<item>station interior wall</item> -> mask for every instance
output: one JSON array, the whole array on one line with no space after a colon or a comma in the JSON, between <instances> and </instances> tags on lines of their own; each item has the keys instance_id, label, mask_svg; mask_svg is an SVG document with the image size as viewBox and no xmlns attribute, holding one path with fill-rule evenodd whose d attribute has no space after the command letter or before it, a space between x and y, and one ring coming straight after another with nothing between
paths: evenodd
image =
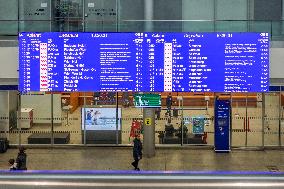
<instances>
[{"instance_id":1,"label":"station interior wall","mask_svg":"<svg viewBox=\"0 0 284 189\"><path fill-rule=\"evenodd\" d=\"M141 31L180 32L269 32L271 36L270 61L270 75L271 85L284 85L284 75L284 66L283 62L284 56L283 16L284 4L281 0L188 0L152 0L149 5L143 0L114 0L27 0L23 1L13 0L0 0L0 85L18 85L18 58L17 35L19 31L65 31L114 32L118 31L125 32ZM11 144L28 144L28 137L34 133L66 132L70 133L70 140L68 144L83 144L82 137L84 133L81 127L81 109L84 105L93 106L93 94L81 93L74 93L68 94L64 93L54 94L52 102L50 93L34 94L19 97L18 91L2 90L0 94L0 128L2 137L8 137ZM282 146L284 142L283 129L284 124L283 117L283 92L232 94L232 133L231 137L233 146ZM184 110L183 114L188 117L205 116L209 121L205 128L207 145L214 145L214 112L213 108L214 98L217 94L204 94L180 93L173 94L175 100L176 96L184 96L184 109L199 108L201 110ZM121 133L122 139L121 144L129 144L131 140L129 139L132 121L141 119L142 110L132 106L124 108L120 97L117 105L122 109L122 129ZM17 114L18 107L34 108L33 125L30 129L18 129L21 120ZM167 110L161 110L161 119L156 119L156 143L160 144L159 135L165 131L165 124L168 118L165 114ZM69 112L70 124L66 125L66 111L62 110L61 102L66 97L73 108ZM181 123L181 116L171 117L173 126L177 129ZM206 105L205 96L211 96L207 111L203 110ZM162 93L162 108L166 108L165 103L166 93ZM187 125L189 135L193 136L192 129L192 122ZM101 107L115 107L115 105L102 102ZM54 119L51 125L51 102L53 105ZM109 14L105 14L99 10L107 9ZM178 101L174 100L176 104L172 107L179 107ZM152 12L146 7L152 7ZM60 20L64 16L64 23Z\"/></svg>"}]
</instances>

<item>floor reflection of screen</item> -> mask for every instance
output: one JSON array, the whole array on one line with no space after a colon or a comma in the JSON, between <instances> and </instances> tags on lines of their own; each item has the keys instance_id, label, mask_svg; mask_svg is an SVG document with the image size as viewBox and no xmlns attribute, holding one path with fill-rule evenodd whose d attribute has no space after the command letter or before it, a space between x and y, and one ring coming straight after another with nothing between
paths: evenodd
<instances>
[{"instance_id":1,"label":"floor reflection of screen","mask_svg":"<svg viewBox=\"0 0 284 189\"><path fill-rule=\"evenodd\" d=\"M116 108L82 108L82 129L83 131L85 126L86 128L86 130L116 130ZM120 129L121 108L118 108L118 119L119 117L118 125L117 129L120 130L121 128Z\"/></svg>"}]
</instances>

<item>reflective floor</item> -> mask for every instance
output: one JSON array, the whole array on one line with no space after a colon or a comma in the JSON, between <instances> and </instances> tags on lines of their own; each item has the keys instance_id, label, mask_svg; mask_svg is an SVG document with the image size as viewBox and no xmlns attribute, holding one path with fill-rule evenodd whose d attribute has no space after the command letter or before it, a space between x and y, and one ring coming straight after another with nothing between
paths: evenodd
<instances>
[{"instance_id":1,"label":"reflective floor","mask_svg":"<svg viewBox=\"0 0 284 189\"><path fill-rule=\"evenodd\" d=\"M157 148L155 157L149 158L143 157L139 166L141 170L148 171L152 170L165 171L180 171L184 170L189 171L257 171L280 172L284 172L284 150L266 150L262 151L234 150L229 153L215 153L213 149L205 149L200 147L192 148L166 148ZM27 149L28 159L27 166L29 170L132 170L132 151L131 147L88 147L84 148L72 148L36 149ZM11 158L16 158L17 153L17 149L8 149L7 153L0 154L0 170L8 170L8 160Z\"/></svg>"}]
</instances>

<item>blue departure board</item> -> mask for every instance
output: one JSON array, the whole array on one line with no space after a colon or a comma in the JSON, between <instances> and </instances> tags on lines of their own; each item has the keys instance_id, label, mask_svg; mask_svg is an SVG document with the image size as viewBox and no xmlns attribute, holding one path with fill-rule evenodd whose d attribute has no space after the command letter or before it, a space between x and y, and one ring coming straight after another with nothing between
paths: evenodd
<instances>
[{"instance_id":1,"label":"blue departure board","mask_svg":"<svg viewBox=\"0 0 284 189\"><path fill-rule=\"evenodd\" d=\"M158 32L132 33L89 33L55 32L44 33L24 32L19 34L19 90L23 92L34 91L63 91L67 92L76 91L125 91L158 92L168 91L189 92L264 92L269 90L269 33L263 33L162 33Z\"/></svg>"}]
</instances>

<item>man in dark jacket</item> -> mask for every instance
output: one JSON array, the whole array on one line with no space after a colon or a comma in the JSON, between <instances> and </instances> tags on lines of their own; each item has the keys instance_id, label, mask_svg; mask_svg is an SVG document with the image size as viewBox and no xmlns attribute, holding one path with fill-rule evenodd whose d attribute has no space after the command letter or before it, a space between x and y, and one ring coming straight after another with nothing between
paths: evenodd
<instances>
[{"instance_id":1,"label":"man in dark jacket","mask_svg":"<svg viewBox=\"0 0 284 189\"><path fill-rule=\"evenodd\" d=\"M167 113L169 117L171 117L171 113L172 99L171 93L170 92L166 99Z\"/></svg>"},{"instance_id":2,"label":"man in dark jacket","mask_svg":"<svg viewBox=\"0 0 284 189\"><path fill-rule=\"evenodd\" d=\"M140 140L140 136L138 135L136 135L133 141L133 154L134 162L132 162L133 167L134 165L135 170L140 171L140 169L138 167L139 160L143 159L142 158L142 144Z\"/></svg>"},{"instance_id":3,"label":"man in dark jacket","mask_svg":"<svg viewBox=\"0 0 284 189\"><path fill-rule=\"evenodd\" d=\"M25 153L25 149L24 147L20 147L19 150L19 152L16 160L17 166L17 170L27 170L26 164L27 158L27 154Z\"/></svg>"}]
</instances>

